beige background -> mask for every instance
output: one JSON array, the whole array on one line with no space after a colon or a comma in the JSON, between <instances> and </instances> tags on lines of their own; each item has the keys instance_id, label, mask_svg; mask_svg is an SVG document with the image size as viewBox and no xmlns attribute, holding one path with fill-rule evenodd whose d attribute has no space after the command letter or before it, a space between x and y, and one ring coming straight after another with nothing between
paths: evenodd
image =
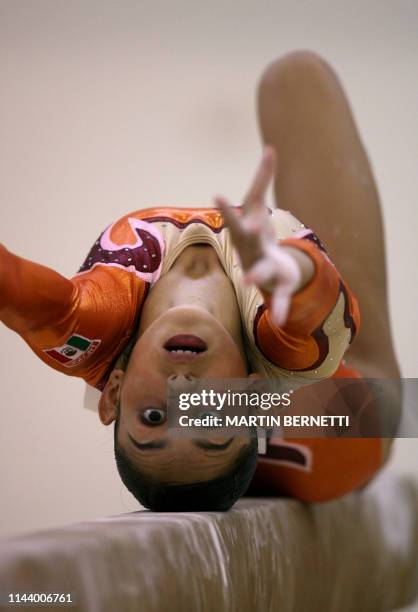
<instances>
[{"instance_id":1,"label":"beige background","mask_svg":"<svg viewBox=\"0 0 418 612\"><path fill-rule=\"evenodd\" d=\"M323 54L336 67L347 89L375 170L383 200L389 265L391 310L397 351L404 375L418 377L417 342L417 191L418 5L415 0L259 2L245 0L200 2L122 1L4 0L0 2L1 164L1 241L18 254L51 266L68 277L74 273L100 230L127 211L155 204L210 205L213 194L220 191L238 200L245 189L260 150L254 110L255 83L265 65L280 54L296 48L310 48ZM0 460L2 496L0 534L7 535L135 509L137 504L120 483L114 467L112 431L101 426L96 415L81 408L85 384L56 373L37 360L17 336L1 326L1 406ZM393 469L418 473L417 439L398 442Z\"/></svg>"}]
</instances>

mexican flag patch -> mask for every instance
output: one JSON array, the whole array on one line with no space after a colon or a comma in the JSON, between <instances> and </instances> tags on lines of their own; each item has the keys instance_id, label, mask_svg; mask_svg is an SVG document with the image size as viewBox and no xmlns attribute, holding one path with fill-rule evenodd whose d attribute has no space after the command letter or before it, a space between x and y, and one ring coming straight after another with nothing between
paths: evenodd
<instances>
[{"instance_id":1,"label":"mexican flag patch","mask_svg":"<svg viewBox=\"0 0 418 612\"><path fill-rule=\"evenodd\" d=\"M64 345L44 350L45 353L54 360L60 363L66 367L74 367L78 365L94 352L99 345L101 341L97 339L90 339L74 333L65 343Z\"/></svg>"}]
</instances>

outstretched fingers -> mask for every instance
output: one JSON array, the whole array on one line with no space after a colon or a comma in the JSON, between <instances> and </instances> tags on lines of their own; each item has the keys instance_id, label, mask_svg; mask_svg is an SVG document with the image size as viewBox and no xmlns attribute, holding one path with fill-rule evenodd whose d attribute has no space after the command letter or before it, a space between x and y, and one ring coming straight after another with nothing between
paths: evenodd
<instances>
[{"instance_id":1,"label":"outstretched fingers","mask_svg":"<svg viewBox=\"0 0 418 612\"><path fill-rule=\"evenodd\" d=\"M271 147L266 147L256 173L245 198L243 202L243 208L245 212L253 211L263 207L267 190L274 177L276 162L276 155L274 149Z\"/></svg>"},{"instance_id":2,"label":"outstretched fingers","mask_svg":"<svg viewBox=\"0 0 418 612\"><path fill-rule=\"evenodd\" d=\"M215 196L214 201L216 205L221 212L225 222L229 229L231 234L232 239L235 244L239 244L239 241L243 238L244 234L244 230L241 219L238 216L234 206L225 198L221 196Z\"/></svg>"}]
</instances>

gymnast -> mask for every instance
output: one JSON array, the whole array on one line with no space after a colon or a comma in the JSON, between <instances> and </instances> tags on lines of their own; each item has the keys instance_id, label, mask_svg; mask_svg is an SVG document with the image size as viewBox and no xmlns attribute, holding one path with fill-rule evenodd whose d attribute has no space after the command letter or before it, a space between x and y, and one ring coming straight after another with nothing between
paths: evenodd
<instances>
[{"instance_id":1,"label":"gymnast","mask_svg":"<svg viewBox=\"0 0 418 612\"><path fill-rule=\"evenodd\" d=\"M331 67L314 53L299 51L276 60L263 72L258 89L258 108L264 152L250 187L240 207L233 207L224 197L216 196L213 208L146 208L129 214L104 229L76 275L70 280L48 268L26 260L0 247L0 313L2 322L16 332L46 364L68 375L80 377L101 391L99 417L104 426L113 423L116 464L124 484L143 506L158 511L228 510L245 491L292 496L306 502L329 500L365 486L389 457L390 439L378 438L269 440L267 456L258 457L257 439L251 436L178 438L171 436L167 425L166 386L188 391L202 378L275 378L304 385L331 378L400 378L392 343L388 311L382 221L376 185L344 93ZM276 209L266 207L266 192L273 179ZM394 411L399 397L394 393Z\"/></svg>"}]
</instances>

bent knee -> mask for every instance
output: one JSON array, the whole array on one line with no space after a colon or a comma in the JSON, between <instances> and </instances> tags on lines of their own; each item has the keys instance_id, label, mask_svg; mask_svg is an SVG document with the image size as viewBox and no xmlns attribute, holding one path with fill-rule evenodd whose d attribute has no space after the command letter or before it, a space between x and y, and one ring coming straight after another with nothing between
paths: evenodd
<instances>
[{"instance_id":1,"label":"bent knee","mask_svg":"<svg viewBox=\"0 0 418 612\"><path fill-rule=\"evenodd\" d=\"M317 85L331 82L335 83L337 77L334 70L326 60L316 53L308 50L297 50L289 53L272 62L264 71L259 82L259 94L268 93L274 90L277 94L278 88L283 93L291 93L294 86L299 90L301 83L305 87L311 83Z\"/></svg>"}]
</instances>

